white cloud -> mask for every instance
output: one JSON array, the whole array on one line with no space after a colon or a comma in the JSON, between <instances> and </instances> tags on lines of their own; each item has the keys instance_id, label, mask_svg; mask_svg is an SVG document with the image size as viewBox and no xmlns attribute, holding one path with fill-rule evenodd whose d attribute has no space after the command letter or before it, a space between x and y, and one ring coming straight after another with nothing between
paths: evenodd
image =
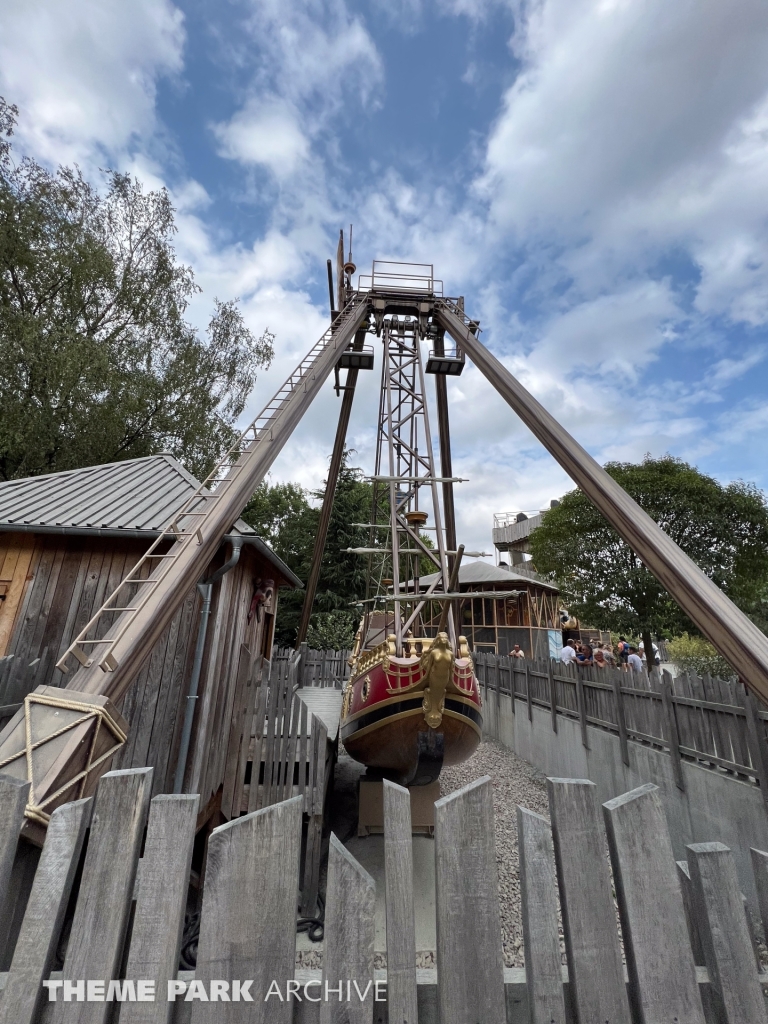
<instances>
[{"instance_id":1,"label":"white cloud","mask_svg":"<svg viewBox=\"0 0 768 1024\"><path fill-rule=\"evenodd\" d=\"M253 98L226 123L214 126L214 132L220 143L220 154L228 158L238 160L245 164L259 164L269 168L278 178L293 174L297 168L309 155L310 143L300 127L299 113L291 103L275 98Z\"/></svg>"},{"instance_id":2,"label":"white cloud","mask_svg":"<svg viewBox=\"0 0 768 1024\"><path fill-rule=\"evenodd\" d=\"M635 3L598 0L533 0L519 3L514 48L525 68L508 92L488 145L486 169L477 186L490 203L494 221L529 253L551 246L561 247L554 263L573 292L589 295L614 286L628 273L639 274L663 253L678 246L701 268L697 305L702 312L724 314L755 324L768 318L768 292L761 269L768 255L768 234L762 214L768 158L764 101L768 90L768 10L762 0L738 0L725 6L717 0Z\"/></svg>"},{"instance_id":3,"label":"white cloud","mask_svg":"<svg viewBox=\"0 0 768 1024\"><path fill-rule=\"evenodd\" d=\"M20 107L19 139L26 151L52 164L78 161L87 168L97 168L105 156L112 160L121 157L136 136L147 137L158 128L155 110L157 78L177 74L181 71L184 40L183 16L170 0L134 0L129 4L116 0L71 0L65 6L55 0L6 0L0 19L0 93Z\"/></svg>"}]
</instances>

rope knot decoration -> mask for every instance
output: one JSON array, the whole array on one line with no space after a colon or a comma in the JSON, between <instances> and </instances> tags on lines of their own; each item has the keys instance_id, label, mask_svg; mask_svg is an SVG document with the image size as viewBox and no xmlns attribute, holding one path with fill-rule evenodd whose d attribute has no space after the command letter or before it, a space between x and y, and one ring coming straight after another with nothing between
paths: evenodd
<instances>
[{"instance_id":1,"label":"rope knot decoration","mask_svg":"<svg viewBox=\"0 0 768 1024\"><path fill-rule=\"evenodd\" d=\"M30 788L25 817L46 827L53 811L64 794L76 789L66 800L80 799L84 795L89 778L100 776L97 769L108 761L127 740L126 722L106 698L48 686L41 686L24 698L22 719L20 710L12 723L19 733L23 724L20 750L0 760L0 771L23 759ZM38 795L45 774L49 772L56 759L56 751L44 753L46 746L60 739L62 748L78 726L90 726L81 743L87 743L84 767L66 780L52 792L48 792L40 799ZM41 715L37 708L51 710Z\"/></svg>"}]
</instances>

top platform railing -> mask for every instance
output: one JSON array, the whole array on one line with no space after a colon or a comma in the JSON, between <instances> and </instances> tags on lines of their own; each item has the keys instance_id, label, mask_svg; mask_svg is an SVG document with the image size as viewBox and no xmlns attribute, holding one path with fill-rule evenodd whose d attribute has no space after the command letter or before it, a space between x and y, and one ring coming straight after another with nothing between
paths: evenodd
<instances>
[{"instance_id":1,"label":"top platform railing","mask_svg":"<svg viewBox=\"0 0 768 1024\"><path fill-rule=\"evenodd\" d=\"M394 291L412 294L417 293L439 297L443 297L443 280L434 278L434 268L432 264L400 263L385 261L373 261L371 275L359 274L358 285L359 291Z\"/></svg>"}]
</instances>

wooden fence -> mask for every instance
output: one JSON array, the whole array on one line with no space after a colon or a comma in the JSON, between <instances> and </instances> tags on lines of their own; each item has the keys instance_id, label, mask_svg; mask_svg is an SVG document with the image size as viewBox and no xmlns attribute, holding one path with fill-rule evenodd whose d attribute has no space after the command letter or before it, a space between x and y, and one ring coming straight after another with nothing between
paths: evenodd
<instances>
[{"instance_id":1,"label":"wooden fence","mask_svg":"<svg viewBox=\"0 0 768 1024\"><path fill-rule=\"evenodd\" d=\"M52 817L7 974L0 976L0 1024L105 1024L116 1019L112 979L121 979L120 1024L396 1024L577 1024L678 1021L682 1024L768 1024L764 994L768 976L758 968L731 852L719 842L690 845L687 862L675 862L659 791L649 784L599 806L594 785L586 780L548 780L550 820L520 807L517 813L525 969L506 969L503 964L491 780L485 777L438 801L435 807L437 970L416 970L410 803L408 791L386 782L384 796L387 969L374 971L375 882L333 835L330 844L322 970L295 969L302 799L293 797L225 824L210 835L195 970L178 972L198 798L190 795L151 797L151 768L105 774L94 798L64 804ZM0 776L0 900L5 896L28 784ZM752 851L761 908L768 907L768 853ZM560 953L558 903L561 908L566 962ZM167 1000L169 981L175 982L175 999Z\"/></svg>"},{"instance_id":2,"label":"wooden fence","mask_svg":"<svg viewBox=\"0 0 768 1024\"><path fill-rule=\"evenodd\" d=\"M307 838L304 846L302 896L302 910L308 916L314 915L318 891L324 803L335 759L335 735L330 744L326 725L302 699L299 684L300 654L293 652L293 658L271 661L251 657L244 644L240 654L236 696L240 713L233 716L221 810L227 818L233 819L294 797L301 797L303 811L307 816ZM233 734L240 729L239 739Z\"/></svg>"},{"instance_id":3,"label":"wooden fence","mask_svg":"<svg viewBox=\"0 0 768 1024\"><path fill-rule=\"evenodd\" d=\"M315 686L342 689L344 681L349 677L350 671L348 661L352 650L319 650L309 649L306 644L302 644L299 652L289 648L273 648L272 657L273 664L281 666L300 654L298 682L301 687Z\"/></svg>"},{"instance_id":4,"label":"wooden fence","mask_svg":"<svg viewBox=\"0 0 768 1024\"><path fill-rule=\"evenodd\" d=\"M7 722L21 706L25 696L46 679L52 658L51 651L47 647L39 657L28 663L22 658L17 658L11 655L0 658L0 730Z\"/></svg>"},{"instance_id":5,"label":"wooden fence","mask_svg":"<svg viewBox=\"0 0 768 1024\"><path fill-rule=\"evenodd\" d=\"M587 724L618 734L624 762L629 765L628 739L670 751L678 787L685 788L681 763L684 758L761 786L764 798L768 801L768 744L766 734L768 711L737 681L682 674L673 679L668 672L634 673L615 668L567 665L558 661L540 662L474 653L477 678L486 691L486 699L499 701L502 693L526 702L530 719L534 705L549 710L554 732L560 715L579 720L583 745L588 746Z\"/></svg>"}]
</instances>

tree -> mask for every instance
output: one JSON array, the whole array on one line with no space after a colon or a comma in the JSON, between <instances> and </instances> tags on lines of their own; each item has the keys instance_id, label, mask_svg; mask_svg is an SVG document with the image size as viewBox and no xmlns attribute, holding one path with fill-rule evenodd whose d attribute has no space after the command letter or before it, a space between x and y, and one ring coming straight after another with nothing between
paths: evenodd
<instances>
[{"instance_id":1,"label":"tree","mask_svg":"<svg viewBox=\"0 0 768 1024\"><path fill-rule=\"evenodd\" d=\"M641 464L610 463L604 468L693 560L739 606L761 626L766 622L763 601L768 577L768 509L763 493L753 485L738 481L724 486L686 463L669 455L656 460L647 455ZM642 636L647 651L654 636L699 632L638 558L579 489L565 495L558 506L544 513L542 525L531 534L531 551L537 570L558 582L574 615L597 627Z\"/></svg>"},{"instance_id":2,"label":"tree","mask_svg":"<svg viewBox=\"0 0 768 1024\"><path fill-rule=\"evenodd\" d=\"M337 649L349 646L348 641L357 629L359 615L354 609L354 603L366 596L367 560L362 556L345 552L347 548L361 545L367 538L367 530L352 524L369 522L371 512L371 485L363 479L361 470L348 465L350 452L345 452L340 472L322 563L311 623L313 628L312 641ZM308 579L319 520L319 505L310 505L310 497L321 503L325 490L310 492L293 483L269 484L265 482L258 489L242 514L243 519L259 533L305 584ZM275 642L289 647L295 643L305 591L294 591L283 595Z\"/></svg>"},{"instance_id":3,"label":"tree","mask_svg":"<svg viewBox=\"0 0 768 1024\"><path fill-rule=\"evenodd\" d=\"M684 632L682 635L667 641L667 651L670 659L680 672L692 672L698 675L708 674L712 676L727 679L733 675L733 670L705 638Z\"/></svg>"},{"instance_id":4,"label":"tree","mask_svg":"<svg viewBox=\"0 0 768 1024\"><path fill-rule=\"evenodd\" d=\"M60 167L54 174L27 157L14 164L10 143L17 110L0 98L0 478L8 479L168 451L176 456L196 475L204 477L235 436L233 426L253 388L257 368L270 365L273 336L266 332L257 340L247 328L234 300L216 300L205 338L184 318L191 298L198 290L192 270L178 262L173 246L174 212L167 190L147 191L126 173L107 172L102 192L85 180L77 168Z\"/></svg>"}]
</instances>

